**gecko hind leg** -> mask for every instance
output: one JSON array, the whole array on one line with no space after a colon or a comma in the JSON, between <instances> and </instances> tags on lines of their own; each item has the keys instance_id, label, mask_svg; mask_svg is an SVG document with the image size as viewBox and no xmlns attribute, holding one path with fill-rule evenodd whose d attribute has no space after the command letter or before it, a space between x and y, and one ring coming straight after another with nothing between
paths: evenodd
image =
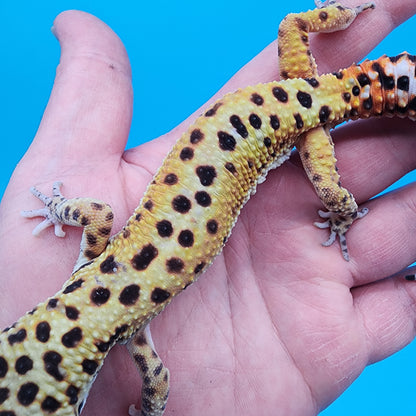
<instances>
[{"instance_id":1,"label":"gecko hind leg","mask_svg":"<svg viewBox=\"0 0 416 416\"><path fill-rule=\"evenodd\" d=\"M127 343L127 348L134 361L143 380L143 384L141 394L141 410L138 410L134 404L129 407L129 416L162 416L167 402L169 391L169 372L156 352L151 336L149 324L144 329L140 330L129 339Z\"/></svg>"},{"instance_id":2,"label":"gecko hind leg","mask_svg":"<svg viewBox=\"0 0 416 416\"><path fill-rule=\"evenodd\" d=\"M328 212L319 211L319 215L326 220L322 223L314 223L318 228L330 228L330 235L324 246L332 245L338 237L344 259L348 261L349 257L345 234L356 219L361 218L367 213L368 209L359 210L352 194L346 189L341 186L340 177L337 170L334 146L329 130L332 123L330 106L322 106L319 116L321 125L301 135L296 143L305 171L315 190ZM279 61L281 78L285 79L299 77L307 79L312 86L317 86L316 78L318 74L316 62L309 48L309 32L331 32L346 29L362 11L374 8L374 3L365 3L354 8L345 7L335 1L327 0L323 2L315 0L317 9L297 14L290 14L283 20L279 28Z\"/></svg>"}]
</instances>

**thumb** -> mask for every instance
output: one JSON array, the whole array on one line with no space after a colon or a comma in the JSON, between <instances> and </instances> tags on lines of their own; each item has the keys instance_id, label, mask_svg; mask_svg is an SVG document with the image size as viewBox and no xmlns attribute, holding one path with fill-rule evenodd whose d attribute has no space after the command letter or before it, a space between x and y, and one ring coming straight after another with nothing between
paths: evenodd
<instances>
[{"instance_id":1,"label":"thumb","mask_svg":"<svg viewBox=\"0 0 416 416\"><path fill-rule=\"evenodd\" d=\"M132 104L131 70L126 52L119 38L108 26L92 15L78 11L69 11L61 13L54 21L53 32L61 44L61 57L51 95L36 136L22 164L29 158L36 157L37 166L50 167L50 179L48 169L42 169L47 176L46 180L55 179L58 164L60 172L64 172L75 164L79 166L90 163L95 158L101 161L103 154L121 154L125 147L131 122Z\"/></svg>"}]
</instances>

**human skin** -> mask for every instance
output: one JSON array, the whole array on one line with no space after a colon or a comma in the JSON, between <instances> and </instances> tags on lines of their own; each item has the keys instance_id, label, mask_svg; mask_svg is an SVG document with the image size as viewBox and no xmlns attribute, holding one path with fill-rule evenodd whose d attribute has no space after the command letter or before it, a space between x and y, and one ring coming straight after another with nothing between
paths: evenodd
<instances>
[{"instance_id":1,"label":"human skin","mask_svg":"<svg viewBox=\"0 0 416 416\"><path fill-rule=\"evenodd\" d=\"M369 364L381 360L402 348L414 338L416 284L405 280L399 272L414 260L416 249L414 236L416 189L413 185L371 201L366 201L416 166L413 138L414 124L410 120L390 119L372 119L341 126L334 134L338 163L343 183L370 212L347 233L351 262L344 261L337 244L323 248L320 243L327 239L327 230L320 230L312 225L318 218L316 212L321 206L296 156L268 175L268 179L246 205L223 252L205 275L178 298L152 324L153 337L158 351L171 373L171 392L166 414L195 415L315 415L338 397ZM138 203L152 177L170 148L196 116L190 118L168 134L139 147L125 151L132 113L131 69L123 45L109 28L93 16L72 10L58 16L53 27L63 50L50 100L34 141L13 175L0 207L0 260L2 265L0 301L1 308L0 327L9 325L25 312L57 291L69 276L78 253L80 230L66 228L67 238L57 239L49 229L36 238L30 233L38 221L21 218L18 211L39 206L27 189L34 184L46 194L55 180L63 180L63 191L67 197L90 196L109 202L115 213L114 231L119 230ZM321 72L333 71L359 60L398 24L416 12L414 0L391 2L377 2L377 9L362 16L345 32L312 37L312 49ZM127 415L128 404L136 402L140 383L136 370L124 347L116 346L110 354L92 389L83 415ZM227 83L217 96L244 86L278 79L276 48L275 44L269 46Z\"/></svg>"}]
</instances>

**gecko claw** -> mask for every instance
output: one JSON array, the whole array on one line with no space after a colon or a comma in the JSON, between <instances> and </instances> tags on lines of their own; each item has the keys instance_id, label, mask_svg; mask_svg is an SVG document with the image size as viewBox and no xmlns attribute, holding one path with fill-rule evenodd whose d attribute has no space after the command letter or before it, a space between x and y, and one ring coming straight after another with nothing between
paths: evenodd
<instances>
[{"instance_id":1,"label":"gecko claw","mask_svg":"<svg viewBox=\"0 0 416 416\"><path fill-rule=\"evenodd\" d=\"M327 220L323 222L314 222L315 226L321 229L328 228L330 229L330 236L322 245L326 247L331 246L335 241L338 236L342 254L346 261L349 261L350 259L347 246L346 236L345 235L348 230L354 221L363 217L369 212L368 208L364 208L360 211L356 211L353 215L343 215L329 211L318 210L318 215L322 218Z\"/></svg>"}]
</instances>

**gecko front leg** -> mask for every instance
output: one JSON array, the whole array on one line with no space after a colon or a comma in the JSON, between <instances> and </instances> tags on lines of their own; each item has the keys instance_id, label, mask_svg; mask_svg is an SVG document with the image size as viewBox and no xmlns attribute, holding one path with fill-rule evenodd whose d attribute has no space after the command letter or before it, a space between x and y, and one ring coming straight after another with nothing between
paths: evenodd
<instances>
[{"instance_id":1,"label":"gecko front leg","mask_svg":"<svg viewBox=\"0 0 416 416\"><path fill-rule=\"evenodd\" d=\"M89 198L80 198L66 199L62 194L60 190L62 182L55 182L53 185L53 195L50 197L42 193L34 187L31 188L31 193L45 204L44 208L20 212L25 218L44 217L46 219L36 226L32 233L36 236L42 231L50 226L54 226L55 235L59 237L64 237L63 225L67 225L80 227L84 227L80 247L80 253L77 261L74 267L74 272L82 266L102 253L106 246L110 235L113 222L113 213L110 206L104 202Z\"/></svg>"}]
</instances>

